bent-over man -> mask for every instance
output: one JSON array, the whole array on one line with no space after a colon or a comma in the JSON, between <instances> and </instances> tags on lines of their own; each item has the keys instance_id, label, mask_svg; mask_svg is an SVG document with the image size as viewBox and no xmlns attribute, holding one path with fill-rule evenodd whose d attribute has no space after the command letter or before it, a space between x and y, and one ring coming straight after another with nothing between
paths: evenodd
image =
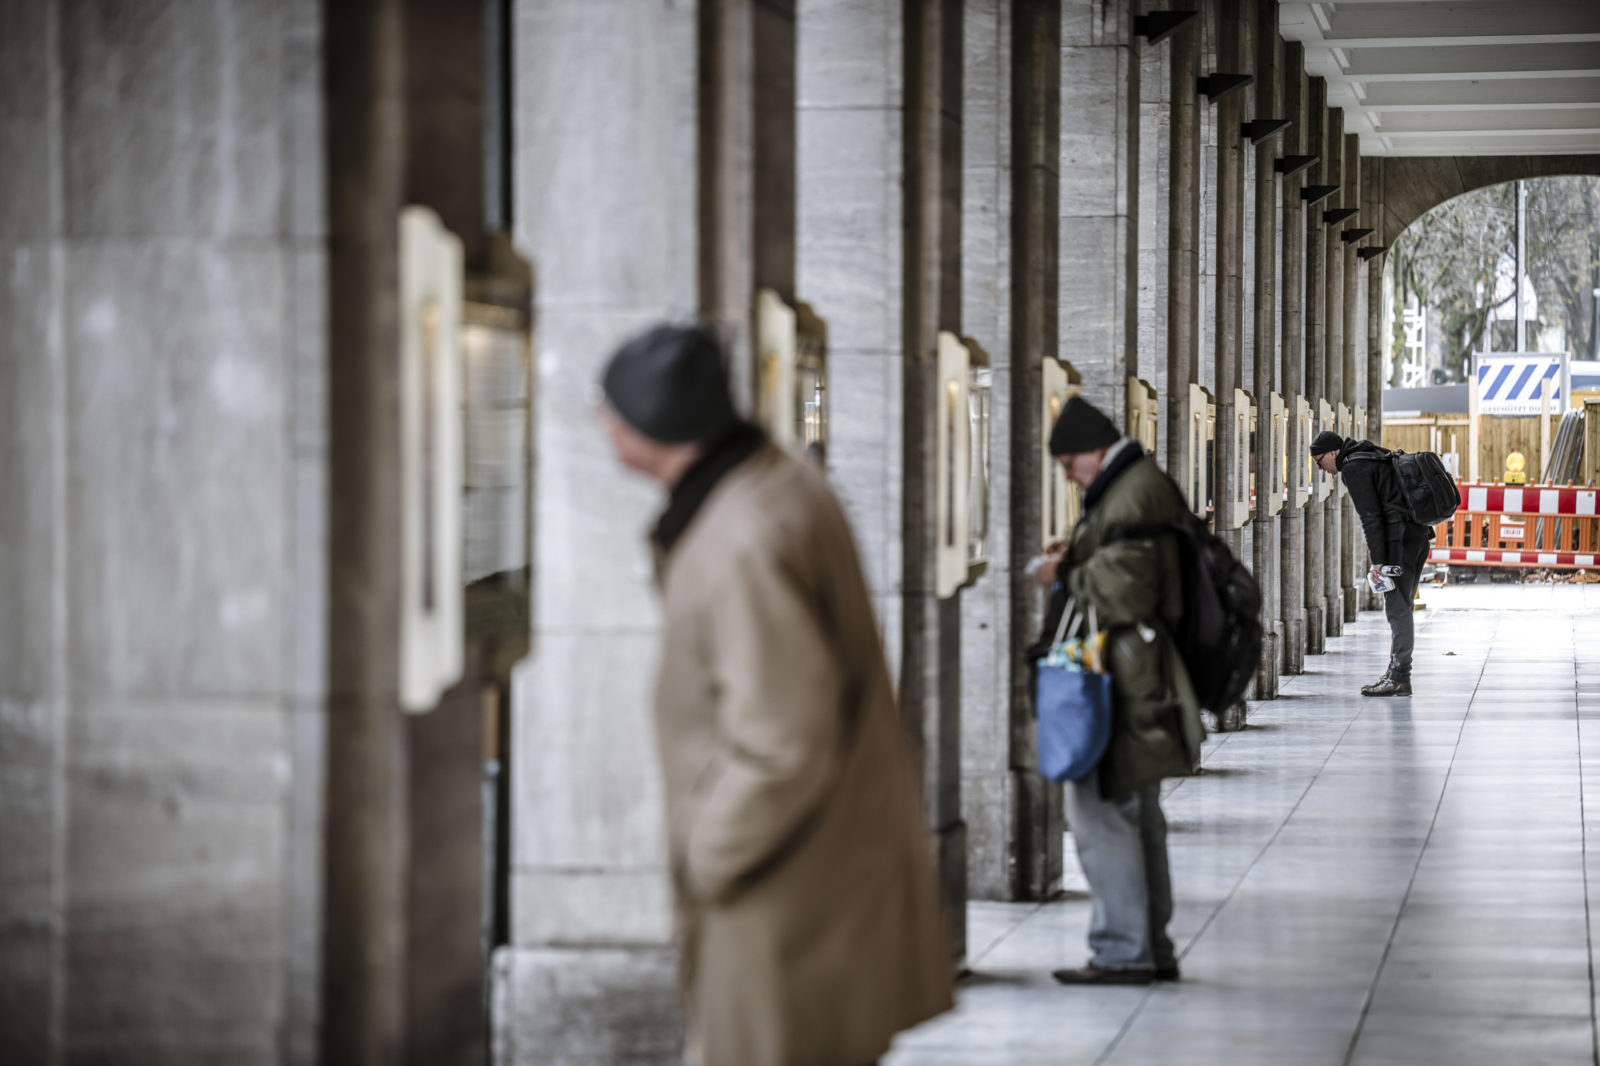
<instances>
[{"instance_id":1,"label":"bent-over man","mask_svg":"<svg viewBox=\"0 0 1600 1066\"><path fill-rule=\"evenodd\" d=\"M655 700L657 739L664 777L668 845L690 1066L862 1066L886 1051L894 1034L952 1006L953 968L910 738L894 697L870 600L847 521L819 469L780 448L734 413L720 344L699 326L661 326L626 342L605 369L603 420L621 462L666 487L670 496L651 537L662 601L662 650Z\"/></svg>"},{"instance_id":2,"label":"bent-over man","mask_svg":"<svg viewBox=\"0 0 1600 1066\"><path fill-rule=\"evenodd\" d=\"M1434 531L1413 521L1387 451L1369 441L1343 437L1327 429L1315 437L1309 450L1318 468L1343 479L1361 523L1371 562L1370 574L1378 572L1380 567L1400 567L1398 575L1390 571L1395 587L1385 594L1385 614L1391 630L1391 652L1386 672L1379 680L1360 689L1363 695L1385 697L1412 695L1411 680L1414 639L1414 599Z\"/></svg>"}]
</instances>

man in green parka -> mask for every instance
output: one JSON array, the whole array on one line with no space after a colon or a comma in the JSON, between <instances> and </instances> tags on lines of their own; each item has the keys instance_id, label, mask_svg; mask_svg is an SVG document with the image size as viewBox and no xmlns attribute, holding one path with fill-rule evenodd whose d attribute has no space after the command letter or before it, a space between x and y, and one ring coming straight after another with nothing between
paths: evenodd
<instances>
[{"instance_id":1,"label":"man in green parka","mask_svg":"<svg viewBox=\"0 0 1600 1066\"><path fill-rule=\"evenodd\" d=\"M1106 637L1105 655L1112 678L1113 720L1109 747L1093 773L1068 787L1069 823L1094 902L1088 939L1092 959L1081 968L1055 971L1054 978L1065 984L1140 984L1179 978L1178 963L1166 930L1172 911L1165 820L1159 805L1161 780L1193 771L1205 733L1200 711L1182 662L1170 637L1184 610L1178 546L1172 535L1137 538L1117 535L1121 528L1176 522L1188 509L1178 488L1136 442L1123 437L1104 414L1078 396L1066 403L1050 435L1050 451L1072 481L1084 488L1083 515L1067 545L1053 545L1036 577L1053 591L1041 639L1030 654L1044 655L1068 600L1081 612L1091 608Z\"/></svg>"}]
</instances>

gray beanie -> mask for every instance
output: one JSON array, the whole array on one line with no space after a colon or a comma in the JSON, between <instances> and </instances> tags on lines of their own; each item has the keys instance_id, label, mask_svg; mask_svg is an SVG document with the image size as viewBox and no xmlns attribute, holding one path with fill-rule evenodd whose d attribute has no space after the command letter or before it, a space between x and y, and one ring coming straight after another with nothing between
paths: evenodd
<instances>
[{"instance_id":1,"label":"gray beanie","mask_svg":"<svg viewBox=\"0 0 1600 1066\"><path fill-rule=\"evenodd\" d=\"M661 443L706 442L719 436L739 420L732 402L722 347L710 330L698 325L657 325L628 340L613 355L604 372L601 384L612 408L630 426L648 438Z\"/></svg>"}]
</instances>

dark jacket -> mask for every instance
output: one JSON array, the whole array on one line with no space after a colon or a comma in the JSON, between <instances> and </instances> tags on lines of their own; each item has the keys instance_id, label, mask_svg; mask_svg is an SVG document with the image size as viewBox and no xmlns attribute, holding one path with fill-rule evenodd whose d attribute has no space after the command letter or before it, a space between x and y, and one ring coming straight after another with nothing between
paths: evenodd
<instances>
[{"instance_id":1,"label":"dark jacket","mask_svg":"<svg viewBox=\"0 0 1600 1066\"><path fill-rule=\"evenodd\" d=\"M1432 539L1432 530L1411 520L1409 510L1392 464L1387 458L1389 452L1370 441L1347 438L1339 453L1336 464L1362 525L1371 561L1378 565L1402 565L1406 557L1405 545Z\"/></svg>"},{"instance_id":2,"label":"dark jacket","mask_svg":"<svg viewBox=\"0 0 1600 1066\"><path fill-rule=\"evenodd\" d=\"M1110 745L1098 768L1101 794L1113 799L1166 778L1191 773L1205 732L1199 708L1180 657L1169 635L1183 614L1182 579L1176 540L1171 536L1108 540L1117 527L1165 523L1179 519L1188 508L1178 489L1153 461L1135 445L1118 452L1085 494L1083 516L1074 531L1038 644L1031 651L1037 655L1047 651L1067 598L1095 609L1099 626L1107 633L1106 657L1113 680L1113 725Z\"/></svg>"}]
</instances>

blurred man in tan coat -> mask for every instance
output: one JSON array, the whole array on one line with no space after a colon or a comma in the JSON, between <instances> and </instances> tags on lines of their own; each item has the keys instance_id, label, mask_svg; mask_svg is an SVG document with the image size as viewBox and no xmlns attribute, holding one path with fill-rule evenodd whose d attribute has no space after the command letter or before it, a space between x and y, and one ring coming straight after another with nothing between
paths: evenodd
<instances>
[{"instance_id":1,"label":"blurred man in tan coat","mask_svg":"<svg viewBox=\"0 0 1600 1066\"><path fill-rule=\"evenodd\" d=\"M847 522L818 469L777 447L734 413L719 343L703 328L662 326L634 338L616 353L604 374L604 421L622 463L667 487L670 499L651 537L664 609L655 719L665 784L669 860L676 905L690 1065L695 1066L863 1066L887 1050L893 1035L951 1006L952 967L911 746L894 698L867 590Z\"/></svg>"}]
</instances>

